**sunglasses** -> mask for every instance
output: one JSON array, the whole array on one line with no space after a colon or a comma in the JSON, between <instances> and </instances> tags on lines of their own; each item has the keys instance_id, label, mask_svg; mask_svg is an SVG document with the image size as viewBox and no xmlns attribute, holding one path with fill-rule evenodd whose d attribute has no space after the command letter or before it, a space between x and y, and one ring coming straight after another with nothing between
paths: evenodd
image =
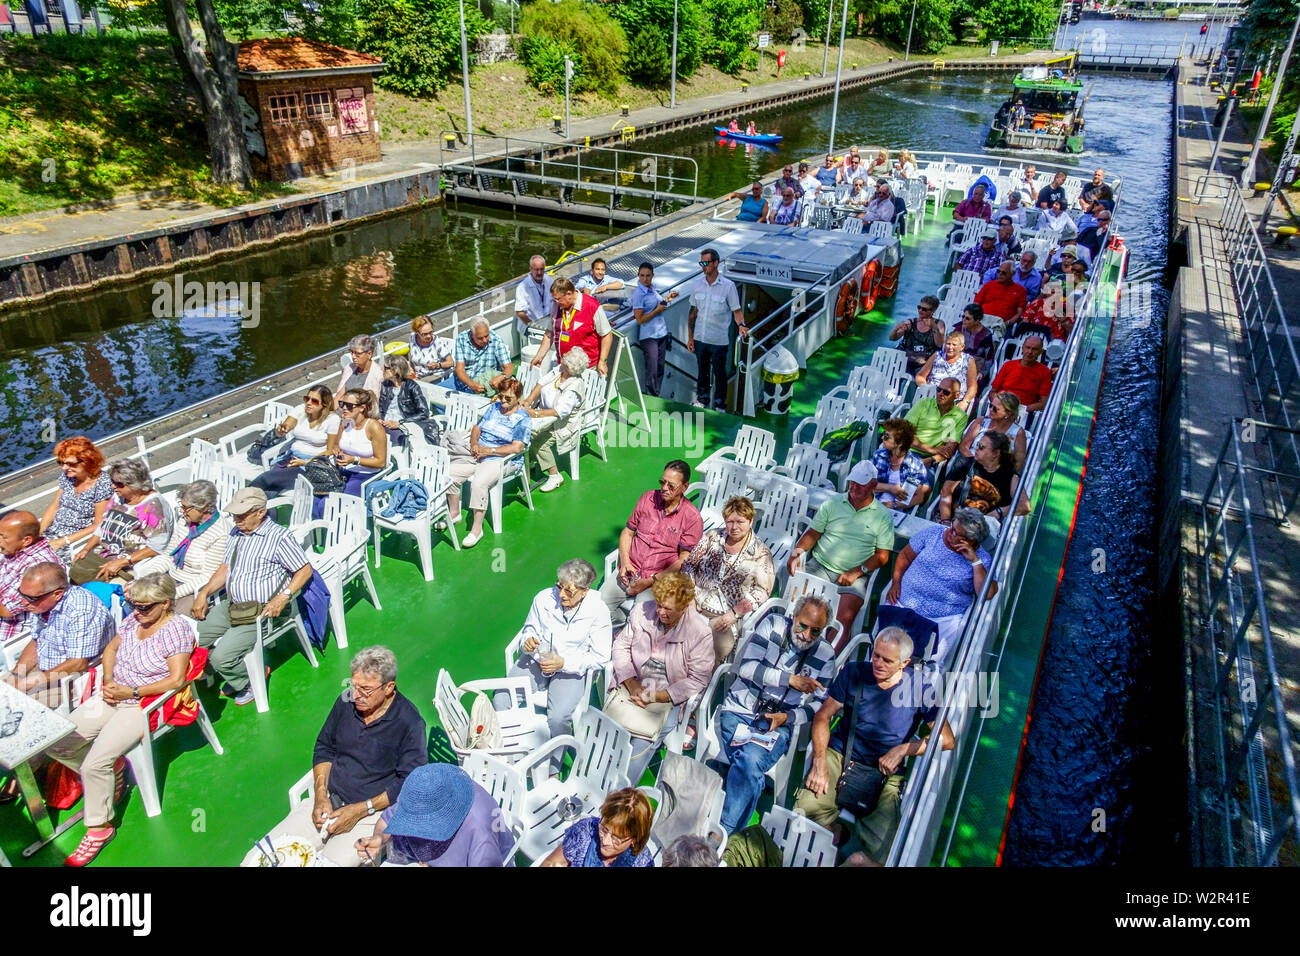
<instances>
[{"instance_id":1,"label":"sunglasses","mask_svg":"<svg viewBox=\"0 0 1300 956\"><path fill-rule=\"evenodd\" d=\"M793 625L795 630L808 633L815 637L819 637L822 633L825 627L816 626L812 626L796 620Z\"/></svg>"},{"instance_id":2,"label":"sunglasses","mask_svg":"<svg viewBox=\"0 0 1300 956\"><path fill-rule=\"evenodd\" d=\"M18 595L23 604L34 605L48 596L64 589L62 588L56 588L34 596L25 594L19 588Z\"/></svg>"},{"instance_id":3,"label":"sunglasses","mask_svg":"<svg viewBox=\"0 0 1300 956\"><path fill-rule=\"evenodd\" d=\"M957 391L953 389L937 388L935 393L938 395L956 395Z\"/></svg>"},{"instance_id":4,"label":"sunglasses","mask_svg":"<svg viewBox=\"0 0 1300 956\"><path fill-rule=\"evenodd\" d=\"M302 397L302 400L305 405L321 405L321 400L317 397L308 395Z\"/></svg>"},{"instance_id":5,"label":"sunglasses","mask_svg":"<svg viewBox=\"0 0 1300 956\"><path fill-rule=\"evenodd\" d=\"M137 613L146 613L150 612L159 606L163 602L152 602L150 603L137 603L133 604L134 608Z\"/></svg>"},{"instance_id":6,"label":"sunglasses","mask_svg":"<svg viewBox=\"0 0 1300 956\"><path fill-rule=\"evenodd\" d=\"M925 312L930 313L934 312L934 308L923 306L918 306L917 308L919 312Z\"/></svg>"},{"instance_id":7,"label":"sunglasses","mask_svg":"<svg viewBox=\"0 0 1300 956\"><path fill-rule=\"evenodd\" d=\"M127 486L122 482L110 480L111 486L115 489L125 489Z\"/></svg>"},{"instance_id":8,"label":"sunglasses","mask_svg":"<svg viewBox=\"0 0 1300 956\"><path fill-rule=\"evenodd\" d=\"M360 404L343 401L338 401L337 407L348 412L362 406Z\"/></svg>"},{"instance_id":9,"label":"sunglasses","mask_svg":"<svg viewBox=\"0 0 1300 956\"><path fill-rule=\"evenodd\" d=\"M62 467L67 468L76 467L82 463L78 460L73 460L69 461L59 461L58 464Z\"/></svg>"},{"instance_id":10,"label":"sunglasses","mask_svg":"<svg viewBox=\"0 0 1300 956\"><path fill-rule=\"evenodd\" d=\"M702 267L708 266L709 265L714 264L714 260L701 259L698 264Z\"/></svg>"}]
</instances>

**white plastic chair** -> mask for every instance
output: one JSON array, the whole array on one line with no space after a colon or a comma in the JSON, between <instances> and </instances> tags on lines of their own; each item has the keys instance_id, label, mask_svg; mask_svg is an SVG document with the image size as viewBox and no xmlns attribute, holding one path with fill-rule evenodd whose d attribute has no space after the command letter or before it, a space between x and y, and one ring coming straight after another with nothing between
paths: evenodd
<instances>
[{"instance_id":1,"label":"white plastic chair","mask_svg":"<svg viewBox=\"0 0 1300 956\"><path fill-rule=\"evenodd\" d=\"M157 730L146 730L141 739L125 755L148 817L155 817L161 814L160 793L158 787L153 748L153 742L173 729L172 725L161 720L161 714ZM195 694L198 710L195 722L208 743L218 755L223 755L224 751L200 698ZM146 721L155 711L160 713L164 704L180 691L174 690L161 695L143 710ZM187 618L181 618L189 623L197 641L197 622Z\"/></svg>"},{"instance_id":2,"label":"white plastic chair","mask_svg":"<svg viewBox=\"0 0 1300 956\"><path fill-rule=\"evenodd\" d=\"M826 434L852 422L852 406L848 400L840 398L831 398L823 396L818 402L814 416L801 420L795 427L792 433L792 444L802 443L815 445L819 447Z\"/></svg>"},{"instance_id":3,"label":"white plastic chair","mask_svg":"<svg viewBox=\"0 0 1300 956\"><path fill-rule=\"evenodd\" d=\"M785 565L791 551L802 532L809 506L809 491L804 485L783 476L774 476L766 485L753 531L768 546L775 566L780 567Z\"/></svg>"},{"instance_id":4,"label":"white plastic chair","mask_svg":"<svg viewBox=\"0 0 1300 956\"><path fill-rule=\"evenodd\" d=\"M503 533L502 514L504 503L504 486L514 480L519 483L528 510L534 510L530 483L527 474L526 451L508 459L503 466L501 479L492 485L489 491L489 516L494 534L499 535Z\"/></svg>"},{"instance_id":5,"label":"white plastic chair","mask_svg":"<svg viewBox=\"0 0 1300 956\"><path fill-rule=\"evenodd\" d=\"M325 581L330 593L329 612L338 648L346 648L348 644L344 608L344 588L357 575L363 578L376 610L383 610L366 559L368 536L365 505L362 498L330 492L325 498L323 518L292 527L292 531L305 549L308 560ZM323 533L323 547L318 552L311 540L318 530Z\"/></svg>"},{"instance_id":6,"label":"white plastic chair","mask_svg":"<svg viewBox=\"0 0 1300 956\"><path fill-rule=\"evenodd\" d=\"M243 663L258 714L269 712L269 700L264 649L286 634L293 632L297 638L301 649L313 668L319 668L319 662L296 605L296 599L291 599L285 611L278 618L258 618L256 622L257 637L252 648L243 658Z\"/></svg>"},{"instance_id":7,"label":"white plastic chair","mask_svg":"<svg viewBox=\"0 0 1300 956\"><path fill-rule=\"evenodd\" d=\"M482 416L484 405L480 397L456 392L452 392L447 395L443 414L433 416L440 424L444 431L470 431Z\"/></svg>"},{"instance_id":8,"label":"white plastic chair","mask_svg":"<svg viewBox=\"0 0 1300 956\"><path fill-rule=\"evenodd\" d=\"M260 423L251 424L220 437L216 443L222 460L237 468L246 481L250 481L268 469L272 463L288 447L284 442L262 451L259 464L248 462L247 453L252 444L269 430L278 427L289 415L292 409L288 404L280 402L268 402L263 407L263 417Z\"/></svg>"},{"instance_id":9,"label":"white plastic chair","mask_svg":"<svg viewBox=\"0 0 1300 956\"><path fill-rule=\"evenodd\" d=\"M959 234L955 236L950 244L948 263L949 269L960 255L977 244L988 226L987 222L978 218L970 218L965 221Z\"/></svg>"},{"instance_id":10,"label":"white plastic chair","mask_svg":"<svg viewBox=\"0 0 1300 956\"><path fill-rule=\"evenodd\" d=\"M222 504L227 503L233 498L235 494L246 486L247 481L238 467L231 462L221 461L215 467L215 471L207 477L215 484L217 495L217 501Z\"/></svg>"},{"instance_id":11,"label":"white plastic chair","mask_svg":"<svg viewBox=\"0 0 1300 956\"><path fill-rule=\"evenodd\" d=\"M189 482L201 480L214 480L221 457L217 445L195 437L190 443L188 477Z\"/></svg>"},{"instance_id":12,"label":"white plastic chair","mask_svg":"<svg viewBox=\"0 0 1300 956\"><path fill-rule=\"evenodd\" d=\"M878 347L873 351L869 365L879 371L886 382L888 401L896 408L906 401L914 379L907 371L907 354L895 348Z\"/></svg>"},{"instance_id":13,"label":"white plastic chair","mask_svg":"<svg viewBox=\"0 0 1300 956\"><path fill-rule=\"evenodd\" d=\"M783 464L773 467L772 473L783 476L804 486L808 491L808 507L817 508L828 498L834 495L838 490L829 477L829 472L831 463L827 452L818 446L803 444L790 445Z\"/></svg>"},{"instance_id":14,"label":"white plastic chair","mask_svg":"<svg viewBox=\"0 0 1300 956\"><path fill-rule=\"evenodd\" d=\"M862 234L864 230L864 221L854 215L850 215L842 220L840 224L841 230L847 235L851 235Z\"/></svg>"},{"instance_id":15,"label":"white plastic chair","mask_svg":"<svg viewBox=\"0 0 1300 956\"><path fill-rule=\"evenodd\" d=\"M893 221L874 221L868 224L867 223L866 234L872 242L888 244L893 238L895 234L895 226Z\"/></svg>"},{"instance_id":16,"label":"white plastic chair","mask_svg":"<svg viewBox=\"0 0 1300 956\"><path fill-rule=\"evenodd\" d=\"M771 836L782 853L782 867L834 867L836 859L834 837L831 831L815 823L803 815L779 806L775 806L763 816L761 825Z\"/></svg>"},{"instance_id":17,"label":"white plastic chair","mask_svg":"<svg viewBox=\"0 0 1300 956\"><path fill-rule=\"evenodd\" d=\"M578 705L575 709L574 713L588 705L591 698L591 688L600 682L603 689L603 683L597 680L598 675L603 678L606 668L595 668L587 671L585 675L585 690ZM518 632L507 644L504 650L505 671L508 675L510 670L518 661L522 653L521 646L522 642ZM533 689L532 694L533 704L544 712L549 710L549 696L546 689L539 690ZM617 551L614 558L617 560Z\"/></svg>"},{"instance_id":18,"label":"white plastic chair","mask_svg":"<svg viewBox=\"0 0 1300 956\"><path fill-rule=\"evenodd\" d=\"M701 474L708 474L711 468L720 461L730 461L752 469L767 470L775 465L776 440L774 434L764 429L748 424L741 424L732 443L717 450L704 459L695 470Z\"/></svg>"},{"instance_id":19,"label":"white plastic chair","mask_svg":"<svg viewBox=\"0 0 1300 956\"><path fill-rule=\"evenodd\" d=\"M693 500L699 512L706 530L722 523L722 508L730 497L746 494L750 487L750 469L734 461L723 459L714 464L704 481L691 483L685 495L699 495Z\"/></svg>"},{"instance_id":20,"label":"white plastic chair","mask_svg":"<svg viewBox=\"0 0 1300 956\"><path fill-rule=\"evenodd\" d=\"M575 480L580 480L580 458L585 436L593 433L596 437L597 449L602 461L608 463L608 455L605 441L604 428L605 416L610 400L609 386L594 368L588 368L583 374L584 396L583 404L574 414L581 416L581 422L577 436L577 444L569 451L570 475Z\"/></svg>"},{"instance_id":21,"label":"white plastic chair","mask_svg":"<svg viewBox=\"0 0 1300 956\"><path fill-rule=\"evenodd\" d=\"M458 686L445 669L439 669L433 703L453 749L462 763L473 750L469 745L469 713L462 704L462 697L468 693L484 693L493 700L494 705L503 699L509 702L510 707L496 711L502 734L502 747L479 751L509 762L518 761L548 741L549 733L546 717L536 712L538 702L531 688L531 679L527 677L505 677L471 681Z\"/></svg>"},{"instance_id":22,"label":"white plastic chair","mask_svg":"<svg viewBox=\"0 0 1300 956\"><path fill-rule=\"evenodd\" d=\"M409 479L421 482L427 493L426 507L410 519L400 516L384 517L380 514L392 498L390 493L382 492L372 497L370 505L374 552L374 565L377 570L381 564L381 530L413 536L416 541L422 573L426 582L433 581L431 523L448 515L446 495L450 482L448 453L442 446L426 446L412 454L410 467L396 471L389 476L389 480ZM447 529L455 551L460 549L457 532L454 524L448 520Z\"/></svg>"},{"instance_id":23,"label":"white plastic chair","mask_svg":"<svg viewBox=\"0 0 1300 956\"><path fill-rule=\"evenodd\" d=\"M287 525L291 527L304 524L312 520L311 513L314 496L313 489L309 481L300 474L295 479L294 485L289 495L276 497L268 500L267 506L268 510L288 505L290 509Z\"/></svg>"}]
</instances>

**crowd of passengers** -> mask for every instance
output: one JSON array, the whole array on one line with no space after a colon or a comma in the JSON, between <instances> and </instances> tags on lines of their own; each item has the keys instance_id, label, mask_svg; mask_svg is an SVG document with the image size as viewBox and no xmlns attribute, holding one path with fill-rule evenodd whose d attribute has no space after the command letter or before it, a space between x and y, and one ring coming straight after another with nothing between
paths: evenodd
<instances>
[{"instance_id":1,"label":"crowd of passengers","mask_svg":"<svg viewBox=\"0 0 1300 956\"><path fill-rule=\"evenodd\" d=\"M519 632L521 655L513 671L547 692L550 735L570 733L590 672L613 673L606 710L628 729L636 745L628 779L637 784L666 736L725 661L736 674L717 716L718 745L726 755L724 817L730 865L779 865L780 857L763 828L750 825L768 772L809 724L812 748L794 807L856 847L849 863L882 863L897 826L904 762L937 740L947 750L955 744L947 724L936 729L935 667L923 668L911 632L938 634L929 658L941 668L950 663L960 622L983 586L990 566L988 521L1029 510L1019 484L1029 435L1018 422L1021 407L1041 410L1052 385L1040 338L1027 338L1019 357L994 376L986 416L966 421L989 365L980 296L951 333L933 317L938 301L929 296L890 335L907 354L918 384L936 383L935 396L917 401L905 417L884 422L876 455L852 466L845 491L825 502L791 552L786 570L822 577L837 587L837 608L812 595L756 618L777 582L772 554L754 532L755 504L741 495L724 503L721 526L705 532L700 512L685 496L692 468L674 459L633 505L619 538L617 571L598 587L593 563L577 557L558 566L555 585L535 594ZM84 791L85 836L66 864L85 866L116 836L115 817L126 787L125 754L150 727L142 708L162 693L184 691L207 666L237 706L253 701L244 660L257 638L257 619L283 615L313 576L304 548L268 512L268 495L287 490L313 459L329 454L341 465L344 494L386 466L389 442L405 440L411 422L449 449L454 476L471 482L469 547L479 539L488 491L504 460L531 444L554 491L555 456L574 440L569 423L590 365L605 373L610 331L596 296L615 284L604 273L544 283L545 260L535 256L515 298L521 326L550 311L558 363L526 397L501 338L482 322L464 331L450 352L437 344L428 318L414 320L407 354L375 359L373 340L361 335L350 341L351 361L334 390L314 386L276 430L285 447L275 465L223 504L210 480L185 483L169 508L140 459L111 463L83 436L57 443L57 491L42 516L15 510L0 516L0 644L31 636L5 680L49 706L69 705L76 730L46 752L45 781L71 771ZM417 707L397 690L397 660L377 645L352 658L350 686L328 714L314 747L312 800L277 829L311 837L322 855L341 866L377 861L442 866L507 864L513 840L492 797L455 765L427 764L426 727ZM598 816L576 821L544 865L646 866L653 807L634 787L609 794ZM897 556L880 604L906 625L881 628L868 661L835 667L865 601L872 573L888 565L894 544L892 509L917 507L941 475L938 520L913 537ZM438 436L416 376L493 399L471 432ZM1002 241L974 250L1000 257L981 291L983 303L1004 301L1006 286L1051 288L1024 257L1014 266ZM1026 309L1022 290L1009 323L1044 319L1043 335L1067 335L1069 315L1042 291ZM663 865L717 865L715 847L703 836L686 836L664 849ZM875 774L870 801L845 804L846 766ZM650 322L664 307L643 264L636 319ZM93 696L63 702L68 678L94 669ZM115 588L126 601L121 625L109 613ZM0 801L19 797L11 778ZM459 498L452 496L451 521L460 519Z\"/></svg>"}]
</instances>

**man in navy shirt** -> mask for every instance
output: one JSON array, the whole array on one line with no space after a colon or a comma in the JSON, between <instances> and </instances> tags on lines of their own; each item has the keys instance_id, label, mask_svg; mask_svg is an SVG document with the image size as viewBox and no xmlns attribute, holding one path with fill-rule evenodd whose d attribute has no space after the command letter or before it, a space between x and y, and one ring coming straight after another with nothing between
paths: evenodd
<instances>
[{"instance_id":1,"label":"man in navy shirt","mask_svg":"<svg viewBox=\"0 0 1300 956\"><path fill-rule=\"evenodd\" d=\"M848 663L832 683L812 725L813 756L804 787L797 792L795 806L815 823L829 827L837 820L836 785L843 769L846 753L855 762L876 766L888 775L874 812L858 821L858 835L867 855L881 863L887 854L899 822L903 759L923 753L932 738L941 695L937 686L918 669L910 667L913 641L900 627L883 628L874 641L870 662ZM951 750L956 744L946 720L940 732L942 749ZM921 720L931 725L931 737L912 739ZM855 704L860 708L851 742L847 741ZM845 708L832 736L830 721Z\"/></svg>"}]
</instances>

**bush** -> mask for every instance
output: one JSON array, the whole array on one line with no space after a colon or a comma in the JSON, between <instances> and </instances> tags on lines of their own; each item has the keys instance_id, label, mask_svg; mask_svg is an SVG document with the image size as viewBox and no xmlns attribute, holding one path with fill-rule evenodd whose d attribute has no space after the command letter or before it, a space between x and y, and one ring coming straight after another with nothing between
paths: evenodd
<instances>
[{"instance_id":1,"label":"bush","mask_svg":"<svg viewBox=\"0 0 1300 956\"><path fill-rule=\"evenodd\" d=\"M457 0L361 0L359 6L360 26L358 40L359 49L383 59L386 65L375 81L383 87L416 96L432 95L448 83L451 77L460 73L460 33ZM471 50L489 26L473 3L465 6L466 33Z\"/></svg>"},{"instance_id":2,"label":"bush","mask_svg":"<svg viewBox=\"0 0 1300 956\"><path fill-rule=\"evenodd\" d=\"M627 71L630 79L643 85L656 87L668 84L671 72L671 53L668 40L659 32L644 27L636 36L631 45L631 53L627 59Z\"/></svg>"},{"instance_id":3,"label":"bush","mask_svg":"<svg viewBox=\"0 0 1300 956\"><path fill-rule=\"evenodd\" d=\"M559 3L537 2L524 7L519 29L523 36L520 51L529 83L546 92L562 92L564 88L564 56L569 56L574 62L573 92L597 91L614 92L619 82L628 48L626 36L621 25L601 9L575 0L563 0Z\"/></svg>"},{"instance_id":4,"label":"bush","mask_svg":"<svg viewBox=\"0 0 1300 956\"><path fill-rule=\"evenodd\" d=\"M644 31L659 35L667 48L671 49L673 30L673 0L625 0L614 5L611 11L628 36L638 36ZM678 0L678 42L677 77L688 77L699 67L707 33L705 13L702 5L696 0ZM632 57L640 56L640 50L634 47ZM666 70L665 81L669 78Z\"/></svg>"},{"instance_id":5,"label":"bush","mask_svg":"<svg viewBox=\"0 0 1300 956\"><path fill-rule=\"evenodd\" d=\"M954 41L952 26L954 11L953 0L918 0L912 32L912 53L928 53L937 52ZM912 17L911 3L903 0L891 0L880 7L882 34L902 46L907 44L909 22Z\"/></svg>"},{"instance_id":6,"label":"bush","mask_svg":"<svg viewBox=\"0 0 1300 956\"><path fill-rule=\"evenodd\" d=\"M703 59L723 72L733 74L754 63L757 57L753 47L761 23L760 10L764 9L763 0L702 0L708 29L703 50Z\"/></svg>"}]
</instances>

